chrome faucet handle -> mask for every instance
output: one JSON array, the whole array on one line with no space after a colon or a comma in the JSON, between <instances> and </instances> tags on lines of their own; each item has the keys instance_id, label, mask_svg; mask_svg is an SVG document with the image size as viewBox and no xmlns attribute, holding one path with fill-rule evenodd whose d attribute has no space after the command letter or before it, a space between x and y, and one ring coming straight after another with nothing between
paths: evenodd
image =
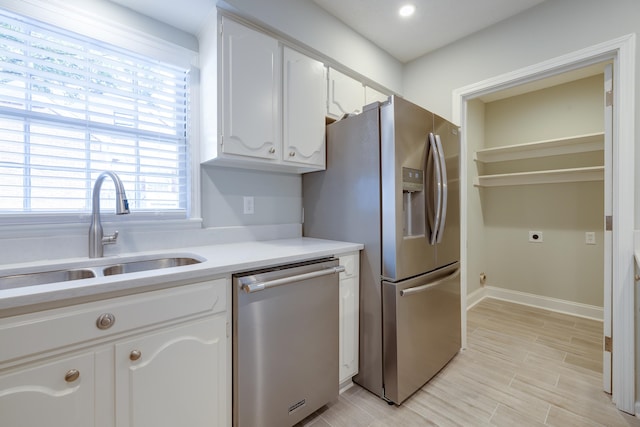
<instances>
[{"instance_id":1,"label":"chrome faucet handle","mask_svg":"<svg viewBox=\"0 0 640 427\"><path fill-rule=\"evenodd\" d=\"M106 245L115 244L117 241L118 235L118 231L114 231L114 233L109 235L104 235L102 239L102 245Z\"/></svg>"}]
</instances>

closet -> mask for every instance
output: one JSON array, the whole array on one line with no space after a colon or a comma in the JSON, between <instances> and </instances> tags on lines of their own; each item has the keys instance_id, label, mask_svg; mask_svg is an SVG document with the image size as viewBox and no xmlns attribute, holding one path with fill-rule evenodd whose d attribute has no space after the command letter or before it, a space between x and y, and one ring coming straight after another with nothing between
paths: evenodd
<instances>
[{"instance_id":1,"label":"closet","mask_svg":"<svg viewBox=\"0 0 640 427\"><path fill-rule=\"evenodd\" d=\"M600 64L559 80L538 82L535 87L522 87L495 93L470 101L467 106L468 234L468 292L491 292L505 298L551 308L559 301L566 307L585 306L597 309L603 307L604 241L604 65Z\"/></svg>"}]
</instances>

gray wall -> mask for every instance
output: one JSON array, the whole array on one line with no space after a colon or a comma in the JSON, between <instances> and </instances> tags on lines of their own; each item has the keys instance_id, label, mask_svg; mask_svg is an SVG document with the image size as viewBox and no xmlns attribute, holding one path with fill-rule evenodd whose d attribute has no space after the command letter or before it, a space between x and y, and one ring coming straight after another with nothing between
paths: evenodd
<instances>
[{"instance_id":1,"label":"gray wall","mask_svg":"<svg viewBox=\"0 0 640 427\"><path fill-rule=\"evenodd\" d=\"M222 227L252 225L289 224L300 223L302 212L301 176L293 174L276 173L212 166L203 166L201 170L202 214L205 227ZM254 197L254 214L244 214L244 196Z\"/></svg>"}]
</instances>

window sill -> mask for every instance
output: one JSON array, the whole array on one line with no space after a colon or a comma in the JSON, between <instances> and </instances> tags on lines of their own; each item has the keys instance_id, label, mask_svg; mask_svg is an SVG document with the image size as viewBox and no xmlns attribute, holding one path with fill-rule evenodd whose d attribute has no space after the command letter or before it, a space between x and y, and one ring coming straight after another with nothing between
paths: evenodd
<instances>
[{"instance_id":1,"label":"window sill","mask_svg":"<svg viewBox=\"0 0 640 427\"><path fill-rule=\"evenodd\" d=\"M0 218L0 239L15 238L58 237L64 238L70 235L87 234L91 220L91 215L71 216L67 215L55 217L48 215L44 217L34 217L26 219L23 215L19 224L13 219ZM202 218L187 219L161 215L145 214L141 213L118 216L111 214L102 214L101 219L102 226L106 230L117 229L121 232L131 231L140 232L194 230L202 228Z\"/></svg>"}]
</instances>

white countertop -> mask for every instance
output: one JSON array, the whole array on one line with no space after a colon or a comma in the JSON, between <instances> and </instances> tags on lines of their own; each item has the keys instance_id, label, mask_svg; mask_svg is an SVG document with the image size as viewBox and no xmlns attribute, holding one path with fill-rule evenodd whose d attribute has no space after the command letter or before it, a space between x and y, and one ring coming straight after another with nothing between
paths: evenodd
<instances>
[{"instance_id":1,"label":"white countertop","mask_svg":"<svg viewBox=\"0 0 640 427\"><path fill-rule=\"evenodd\" d=\"M363 244L332 241L300 237L292 239L244 242L180 248L153 252L140 252L96 259L80 258L41 262L36 262L0 267L0 276L15 274L22 269L32 267L50 267L58 269L89 267L116 264L127 258L135 258L153 256L190 256L204 260L201 263L185 266L77 280L41 285L0 290L0 318L67 305L159 289L222 277L237 272L330 256L361 250Z\"/></svg>"}]
</instances>

